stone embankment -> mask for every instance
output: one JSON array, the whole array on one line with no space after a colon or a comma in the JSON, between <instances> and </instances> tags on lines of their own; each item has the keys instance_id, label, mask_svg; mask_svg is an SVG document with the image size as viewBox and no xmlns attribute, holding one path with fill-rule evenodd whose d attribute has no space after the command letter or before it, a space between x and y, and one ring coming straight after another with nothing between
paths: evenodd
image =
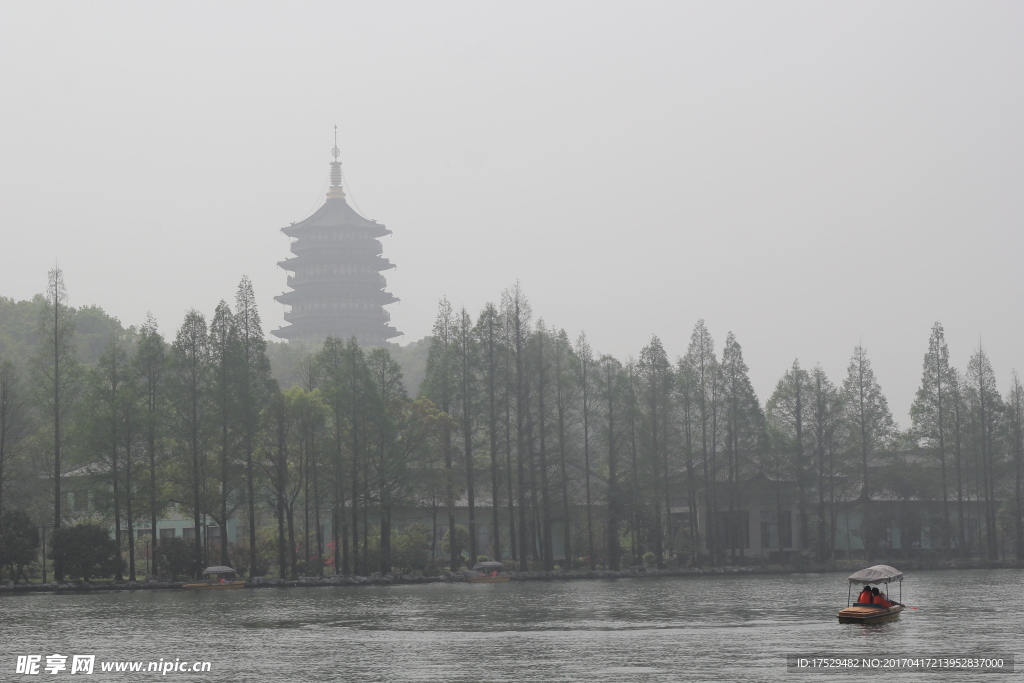
<instances>
[{"instance_id":1,"label":"stone embankment","mask_svg":"<svg viewBox=\"0 0 1024 683\"><path fill-rule=\"evenodd\" d=\"M802 573L851 572L863 568L863 563L853 564L796 567L792 566L762 566L662 569L638 567L624 570L597 570L510 571L506 574L515 581L629 579L668 577L691 577L733 575L769 575ZM255 588L410 585L432 583L458 583L467 580L464 572L445 572L438 576L394 574L349 577L332 575L323 577L301 577L295 580L257 577L247 582L246 588ZM21 583L0 584L0 594L39 592L80 593L115 591L181 589L186 582L151 579L144 581L115 582ZM993 562L974 560L955 560L938 563L907 561L896 562L902 571L988 569L1024 569L1024 562L1006 560Z\"/></svg>"}]
</instances>

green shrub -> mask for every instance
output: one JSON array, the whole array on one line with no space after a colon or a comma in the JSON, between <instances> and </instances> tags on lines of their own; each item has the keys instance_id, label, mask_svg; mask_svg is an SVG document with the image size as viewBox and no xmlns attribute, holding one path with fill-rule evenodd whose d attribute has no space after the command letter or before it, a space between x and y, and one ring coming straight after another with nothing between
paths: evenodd
<instances>
[{"instance_id":1,"label":"green shrub","mask_svg":"<svg viewBox=\"0 0 1024 683\"><path fill-rule=\"evenodd\" d=\"M455 550L456 554L460 554L468 548L470 539L468 529L464 526L460 525L456 525L455 538ZM441 540L441 547L443 552L447 553L451 553L451 530L448 529Z\"/></svg>"},{"instance_id":2,"label":"green shrub","mask_svg":"<svg viewBox=\"0 0 1024 683\"><path fill-rule=\"evenodd\" d=\"M19 574L27 580L24 569L36 559L40 542L38 528L24 511L3 511L0 515L0 569L8 566L11 579L16 580Z\"/></svg>"},{"instance_id":3,"label":"green shrub","mask_svg":"<svg viewBox=\"0 0 1024 683\"><path fill-rule=\"evenodd\" d=\"M188 577L194 577L200 568L196 567L194 560L194 546L184 538L161 539L156 552L158 566L176 580L183 576Z\"/></svg>"},{"instance_id":4,"label":"green shrub","mask_svg":"<svg viewBox=\"0 0 1024 683\"><path fill-rule=\"evenodd\" d=\"M116 542L111 538L107 529L96 524L81 524L76 526L64 527L55 530L52 537L54 564L62 567L66 577L87 579L112 576L120 567L122 561L116 550Z\"/></svg>"},{"instance_id":5,"label":"green shrub","mask_svg":"<svg viewBox=\"0 0 1024 683\"><path fill-rule=\"evenodd\" d=\"M431 538L429 529L421 524L413 524L401 532L396 534L392 538L392 564L399 569L407 571L424 571L430 561L430 542Z\"/></svg>"}]
</instances>

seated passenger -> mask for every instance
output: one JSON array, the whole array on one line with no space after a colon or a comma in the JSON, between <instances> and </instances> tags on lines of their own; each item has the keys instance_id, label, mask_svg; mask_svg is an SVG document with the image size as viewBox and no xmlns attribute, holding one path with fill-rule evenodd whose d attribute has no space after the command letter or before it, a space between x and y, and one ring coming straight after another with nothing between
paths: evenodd
<instances>
[{"instance_id":1,"label":"seated passenger","mask_svg":"<svg viewBox=\"0 0 1024 683\"><path fill-rule=\"evenodd\" d=\"M866 585L862 591L855 602L862 604L872 604L873 600L872 596L873 596L871 588Z\"/></svg>"},{"instance_id":2,"label":"seated passenger","mask_svg":"<svg viewBox=\"0 0 1024 683\"><path fill-rule=\"evenodd\" d=\"M877 587L872 589L872 600L873 604L877 605L884 608L888 608L891 607L891 603L882 595Z\"/></svg>"}]
</instances>

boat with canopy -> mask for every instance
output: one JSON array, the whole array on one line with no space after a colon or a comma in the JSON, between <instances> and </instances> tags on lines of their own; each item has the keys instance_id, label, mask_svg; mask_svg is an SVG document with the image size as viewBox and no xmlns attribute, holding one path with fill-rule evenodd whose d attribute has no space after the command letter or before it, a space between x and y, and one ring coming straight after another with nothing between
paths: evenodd
<instances>
[{"instance_id":1,"label":"boat with canopy","mask_svg":"<svg viewBox=\"0 0 1024 683\"><path fill-rule=\"evenodd\" d=\"M848 577L848 606L837 614L839 623L873 624L890 622L898 619L904 608L902 602L889 598L889 585L894 582L899 584L900 600L902 596L902 587L903 573L889 565L876 565L857 572ZM884 597L889 606L872 602L852 602L852 587L857 586L869 587L875 585L884 587Z\"/></svg>"},{"instance_id":2,"label":"boat with canopy","mask_svg":"<svg viewBox=\"0 0 1024 683\"><path fill-rule=\"evenodd\" d=\"M237 574L233 568L225 566L212 566L207 568L203 572L204 580L200 582L184 584L182 588L193 590L222 590L239 589L245 587L246 581L237 579Z\"/></svg>"}]
</instances>

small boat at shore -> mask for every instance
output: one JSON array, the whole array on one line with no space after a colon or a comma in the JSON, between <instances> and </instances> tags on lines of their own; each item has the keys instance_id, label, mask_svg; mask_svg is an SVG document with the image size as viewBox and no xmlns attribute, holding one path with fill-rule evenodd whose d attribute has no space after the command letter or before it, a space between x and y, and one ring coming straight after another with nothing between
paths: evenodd
<instances>
[{"instance_id":1,"label":"small boat at shore","mask_svg":"<svg viewBox=\"0 0 1024 683\"><path fill-rule=\"evenodd\" d=\"M493 561L487 561L485 562L478 562L472 569L464 572L467 582L476 583L498 583L510 581L510 577L503 573L504 566L501 562Z\"/></svg>"},{"instance_id":2,"label":"small boat at shore","mask_svg":"<svg viewBox=\"0 0 1024 683\"><path fill-rule=\"evenodd\" d=\"M246 581L237 579L237 574L233 568L225 566L213 566L206 568L203 572L204 580L200 582L185 584L181 588L192 590L223 590L240 589L245 587Z\"/></svg>"},{"instance_id":3,"label":"small boat at shore","mask_svg":"<svg viewBox=\"0 0 1024 683\"><path fill-rule=\"evenodd\" d=\"M837 614L839 623L875 624L891 622L899 618L905 606L900 602L889 598L889 584L894 581L899 583L900 589L900 597L902 597L902 587L903 573L888 565L877 565L859 571L848 577L849 586L848 595L848 606ZM852 596L852 589L854 585L870 586L876 584L885 586L885 598L887 602L891 603L889 607L877 604L856 602L851 604Z\"/></svg>"}]
</instances>

